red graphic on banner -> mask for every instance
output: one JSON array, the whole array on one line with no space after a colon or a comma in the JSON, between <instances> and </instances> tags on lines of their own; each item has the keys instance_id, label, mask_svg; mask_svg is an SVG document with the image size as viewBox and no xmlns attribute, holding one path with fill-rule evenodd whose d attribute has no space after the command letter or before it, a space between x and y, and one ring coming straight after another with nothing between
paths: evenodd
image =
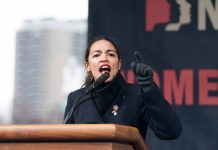
<instances>
[{"instance_id":1,"label":"red graphic on banner","mask_svg":"<svg viewBox=\"0 0 218 150\"><path fill-rule=\"evenodd\" d=\"M165 69L167 70L163 70L163 79L160 79L160 75L154 70L154 78L155 82L158 86L163 88L162 90L165 98L167 99L170 104L180 106L184 105L189 106L198 105L204 106L207 105L218 105L218 83L217 81L209 81L209 79L213 79L217 80L218 78L218 69L200 69L197 73L199 78L198 85L199 86L195 86L194 81L194 70L192 69L182 69L178 71L174 70L175 69ZM130 69L129 71L128 69L126 73L123 69L121 72L124 77L128 83L134 83L135 81L134 73ZM198 95L194 95L194 89L197 89L198 93L195 93ZM211 95L208 93L213 92L217 93L216 95ZM194 101L194 97L198 97L198 99ZM180 73L177 76L176 72Z\"/></svg>"},{"instance_id":2,"label":"red graphic on banner","mask_svg":"<svg viewBox=\"0 0 218 150\"><path fill-rule=\"evenodd\" d=\"M170 18L170 6L167 0L147 0L146 7L145 18L146 22L145 23L145 27L146 31L153 31L156 24L164 23L165 24L169 22Z\"/></svg>"},{"instance_id":3,"label":"red graphic on banner","mask_svg":"<svg viewBox=\"0 0 218 150\"><path fill-rule=\"evenodd\" d=\"M145 0L145 31L149 32L154 31L157 25L161 25L161 26L164 31L178 31L184 26L186 26L192 23L193 13L194 15L192 8L193 3L187 0ZM194 4L196 5L197 9L196 16L194 16L197 21L197 25L196 28L200 31L206 31L209 26L210 23L214 30L218 30L218 19L216 14L218 13L217 0L215 4L212 0L196 0Z\"/></svg>"}]
</instances>

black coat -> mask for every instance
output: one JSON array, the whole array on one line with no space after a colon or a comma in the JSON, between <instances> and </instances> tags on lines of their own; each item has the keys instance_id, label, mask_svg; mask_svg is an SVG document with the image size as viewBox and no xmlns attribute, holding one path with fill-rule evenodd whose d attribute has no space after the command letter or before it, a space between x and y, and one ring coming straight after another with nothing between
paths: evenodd
<instances>
[{"instance_id":1,"label":"black coat","mask_svg":"<svg viewBox=\"0 0 218 150\"><path fill-rule=\"evenodd\" d=\"M168 102L164 99L159 89L155 83L151 90L145 93L141 92L140 86L136 84L130 84L126 83L122 76L118 72L118 74L111 83L103 86L95 93L87 94L81 98L78 98L85 92L85 88L82 88L69 94L65 111L65 118L67 114L73 106L76 100L78 104L78 102L85 98L90 97L88 100L80 104L73 112L70 118L66 123L70 124L77 123L75 124L94 123L107 123L124 125L131 126L138 128L142 136L145 138L148 125L152 129L156 136L161 139L176 139L181 134L182 128L179 119L172 109ZM112 112L115 105L116 105L120 108L112 114Z\"/></svg>"}]
</instances>

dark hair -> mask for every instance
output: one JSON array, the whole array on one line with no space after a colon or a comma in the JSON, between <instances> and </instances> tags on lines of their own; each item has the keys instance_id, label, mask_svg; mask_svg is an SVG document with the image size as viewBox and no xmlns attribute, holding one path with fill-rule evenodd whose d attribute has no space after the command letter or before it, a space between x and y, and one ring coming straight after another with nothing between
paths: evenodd
<instances>
[{"instance_id":1,"label":"dark hair","mask_svg":"<svg viewBox=\"0 0 218 150\"><path fill-rule=\"evenodd\" d=\"M108 41L114 46L118 56L118 59L120 59L120 56L119 49L116 42L110 38L108 37L103 36L99 36L99 37L92 38L94 39L90 41L87 47L85 54L85 62L88 62L88 58L90 53L90 49L92 45L96 42L100 40L104 40ZM86 72L85 82L84 82L83 86L87 87L88 86L92 83L94 82L94 78L91 72L89 71L90 72Z\"/></svg>"}]
</instances>

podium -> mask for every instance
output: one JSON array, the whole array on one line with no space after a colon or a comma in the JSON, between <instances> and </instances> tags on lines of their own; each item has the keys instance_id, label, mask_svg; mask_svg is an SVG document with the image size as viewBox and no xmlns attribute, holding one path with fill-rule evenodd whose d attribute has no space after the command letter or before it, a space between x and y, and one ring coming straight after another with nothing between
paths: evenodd
<instances>
[{"instance_id":1,"label":"podium","mask_svg":"<svg viewBox=\"0 0 218 150\"><path fill-rule=\"evenodd\" d=\"M34 124L30 125L0 125L0 149L3 150L147 150L147 147L144 141L137 128L127 126L110 124Z\"/></svg>"}]
</instances>

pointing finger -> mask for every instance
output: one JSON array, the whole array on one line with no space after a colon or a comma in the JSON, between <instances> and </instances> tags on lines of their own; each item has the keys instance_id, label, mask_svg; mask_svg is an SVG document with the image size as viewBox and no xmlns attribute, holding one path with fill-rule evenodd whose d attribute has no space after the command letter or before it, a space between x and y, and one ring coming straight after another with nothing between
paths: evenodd
<instances>
[{"instance_id":1,"label":"pointing finger","mask_svg":"<svg viewBox=\"0 0 218 150\"><path fill-rule=\"evenodd\" d=\"M135 54L136 62L138 63L142 63L142 59L138 51L135 51L134 54Z\"/></svg>"}]
</instances>

